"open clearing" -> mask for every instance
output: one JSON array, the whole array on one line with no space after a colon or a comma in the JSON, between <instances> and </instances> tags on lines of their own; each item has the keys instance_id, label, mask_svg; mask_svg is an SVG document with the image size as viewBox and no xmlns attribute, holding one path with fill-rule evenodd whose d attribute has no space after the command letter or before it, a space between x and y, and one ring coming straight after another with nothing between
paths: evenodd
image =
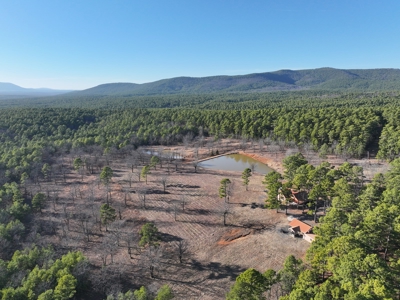
<instances>
[{"instance_id":1,"label":"open clearing","mask_svg":"<svg viewBox=\"0 0 400 300\"><path fill-rule=\"evenodd\" d=\"M262 183L263 175L253 173L247 192L242 183L241 172L215 171L198 168L196 173L190 158L194 150L181 147L168 150L180 152L186 159L183 164L169 165L164 161L162 167L152 168L146 184L143 178L139 182L138 175L145 161L132 168L127 163L130 159L130 153L111 159L109 163L114 173L108 192L110 204L117 212L117 219L107 230L98 223L100 205L107 201L107 188L99 182L100 167L91 175L87 169L80 174L72 168L72 160L78 155L72 154L57 163L64 165L66 177L54 174L55 182L48 181L40 183L40 190L47 193L49 199L43 212L36 214L33 225L40 236L32 235L32 239L39 245L53 244L58 251L81 250L95 267L91 281L95 288L101 293L137 288L144 285L154 292L163 284L170 284L177 299L223 299L238 274L249 268L255 268L262 272L270 268L278 270L287 256L291 254L303 258L309 245L305 240L293 238L281 232L281 228L289 225L285 213L278 213L262 208L266 196ZM161 237L160 251L150 258L145 249L137 247L139 230L145 222L153 222L159 230ZM285 152L272 152L249 151L245 153L265 162L281 172ZM232 181L228 205L217 195L222 178L228 178ZM183 262L179 262L176 246L178 240L184 240L190 250L183 255ZM39 191L39 184L29 184L28 189L33 194ZM80 157L92 158L94 153L81 153ZM99 295L87 295L85 299L98 299ZM151 277L150 267L154 269L154 278ZM228 211L224 227L224 214ZM99 160L106 159L100 155ZM164 193L163 179L166 188ZM372 162L382 167L378 162Z\"/></svg>"},{"instance_id":2,"label":"open clearing","mask_svg":"<svg viewBox=\"0 0 400 300\"><path fill-rule=\"evenodd\" d=\"M42 245L54 244L59 251L80 250L98 269L91 281L100 291L105 292L135 288L145 285L153 291L166 283L172 287L178 299L223 299L238 274L248 268L253 267L263 272L269 268L280 269L285 258L290 254L300 257L304 256L308 243L281 233L280 228L288 224L284 213L278 213L261 208L266 196L261 183L263 176L255 174L251 177L248 192L243 185L240 172L227 172L198 169L196 174L191 163L179 165L177 172L173 165L168 176L167 166L152 168L146 184L144 180L139 181L137 176L133 177L129 188L129 174L133 174L130 169L123 160L114 160L111 164L114 174L110 187L111 195L110 203L121 215L121 220L117 217L116 226L110 225L108 231L97 222L100 205L106 202L106 188L98 182L99 172L83 174L83 178L71 166L72 157L65 159L65 165L68 169L65 182L59 178L56 185L52 182L41 182L40 189L49 195L49 200L43 212L35 215L36 230L41 235L35 242ZM155 264L154 278L150 277L149 266L144 263L143 251L132 247L131 256L128 252L128 239L137 245L137 235L144 222L153 222L161 234L161 246L163 250ZM218 196L220 180L227 177L232 181L229 205ZM181 264L173 245L179 240L187 241L189 252L184 254ZM167 179L165 194L160 180L165 175ZM223 215L228 206L229 213L226 218L227 227L223 225ZM39 186L33 184L29 187L32 193L39 192ZM145 204L138 194L144 190L146 194ZM117 247L113 241L114 236L120 236ZM106 266L102 267L105 258Z\"/></svg>"}]
</instances>

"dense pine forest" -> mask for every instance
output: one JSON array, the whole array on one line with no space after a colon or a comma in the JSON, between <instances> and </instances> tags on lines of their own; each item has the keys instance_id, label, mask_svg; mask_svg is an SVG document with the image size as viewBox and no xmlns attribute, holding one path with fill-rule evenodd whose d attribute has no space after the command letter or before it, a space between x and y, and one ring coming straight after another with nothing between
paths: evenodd
<instances>
[{"instance_id":1,"label":"dense pine forest","mask_svg":"<svg viewBox=\"0 0 400 300\"><path fill-rule=\"evenodd\" d=\"M228 299L344 299L349 300L380 299L400 299L400 228L398 188L400 169L400 92L297 91L291 92L155 95L149 96L61 96L32 99L1 100L0 108L0 299L90 299L91 292L100 299L172 299L173 293L168 285L163 285L159 290L148 290L133 282L128 290L125 283L117 290L99 290L100 285L90 275L93 268L90 259L71 247L60 246L57 241L49 245L39 244L37 236L44 233L34 226L45 206L59 205L69 223L66 207L57 202L55 192L44 189L52 182L56 185L66 181L68 170L79 177L94 174L99 177L98 186L104 186L108 206L110 194L107 167L114 168L111 162L126 159L135 153L135 162L129 161L132 172L140 166L139 181L160 163L153 155L142 156L138 150L146 146L170 146L192 142L200 148L204 140L234 139L252 144L278 145L281 150L296 147L301 151L312 151L318 156L335 155L344 159L357 158L377 158L392 164L388 174L376 174L373 180L365 183L360 167L345 163L337 169L325 162L317 166L310 165L301 155L284 159L285 174L269 173L264 177L266 207L277 209L274 192L280 187L291 188L307 191L311 198L309 213L315 212L317 206L324 206L326 211L315 230L318 237L311 245L304 260L290 255L280 271L247 269L239 275L231 289L226 291ZM102 205L98 219L101 232L106 232L109 224L117 218L118 210ZM157 251L158 240L149 238L158 231L153 228L149 234L146 226L140 234L142 251ZM90 239L85 219L79 219L84 237Z\"/></svg>"}]
</instances>

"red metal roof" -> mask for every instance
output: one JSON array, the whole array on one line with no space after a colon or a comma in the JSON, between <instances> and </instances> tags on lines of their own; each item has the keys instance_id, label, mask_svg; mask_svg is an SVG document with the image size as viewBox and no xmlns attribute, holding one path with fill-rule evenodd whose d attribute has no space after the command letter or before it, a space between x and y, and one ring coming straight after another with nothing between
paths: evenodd
<instances>
[{"instance_id":1,"label":"red metal roof","mask_svg":"<svg viewBox=\"0 0 400 300\"><path fill-rule=\"evenodd\" d=\"M309 232L312 228L311 226L297 219L293 219L289 224L289 226L291 226L293 228L299 227L301 232L304 233L305 233Z\"/></svg>"}]
</instances>

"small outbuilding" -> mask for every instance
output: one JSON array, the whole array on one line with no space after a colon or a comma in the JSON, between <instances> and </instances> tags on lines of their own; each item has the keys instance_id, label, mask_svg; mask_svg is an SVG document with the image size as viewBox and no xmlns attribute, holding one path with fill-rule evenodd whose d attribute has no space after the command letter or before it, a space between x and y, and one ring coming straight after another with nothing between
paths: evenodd
<instances>
[{"instance_id":1,"label":"small outbuilding","mask_svg":"<svg viewBox=\"0 0 400 300\"><path fill-rule=\"evenodd\" d=\"M301 237L310 243L315 240L315 234L312 233L312 226L309 225L297 219L293 219L289 224L290 228L289 229L290 234L294 237L299 236L297 237Z\"/></svg>"},{"instance_id":2,"label":"small outbuilding","mask_svg":"<svg viewBox=\"0 0 400 300\"><path fill-rule=\"evenodd\" d=\"M291 198L293 201L299 205L303 205L307 203L308 201L308 193L305 191L296 191L292 189L291 190Z\"/></svg>"}]
</instances>

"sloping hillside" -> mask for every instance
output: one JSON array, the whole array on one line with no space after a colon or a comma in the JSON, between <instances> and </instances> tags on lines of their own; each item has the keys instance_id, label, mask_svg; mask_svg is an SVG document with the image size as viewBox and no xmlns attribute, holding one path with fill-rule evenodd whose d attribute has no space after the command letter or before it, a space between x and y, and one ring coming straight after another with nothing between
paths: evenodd
<instances>
[{"instance_id":1,"label":"sloping hillside","mask_svg":"<svg viewBox=\"0 0 400 300\"><path fill-rule=\"evenodd\" d=\"M166 79L144 84L124 83L110 83L97 86L83 91L75 92L69 95L79 96L88 95L139 95L172 94L180 93L183 94L196 94L220 92L257 92L295 90L303 90L307 89L320 90L380 91L383 90L400 90L400 69L345 70L329 68L321 68L319 69L299 70L297 71L289 70L233 76L215 76L198 78L188 77L181 77Z\"/></svg>"}]
</instances>

